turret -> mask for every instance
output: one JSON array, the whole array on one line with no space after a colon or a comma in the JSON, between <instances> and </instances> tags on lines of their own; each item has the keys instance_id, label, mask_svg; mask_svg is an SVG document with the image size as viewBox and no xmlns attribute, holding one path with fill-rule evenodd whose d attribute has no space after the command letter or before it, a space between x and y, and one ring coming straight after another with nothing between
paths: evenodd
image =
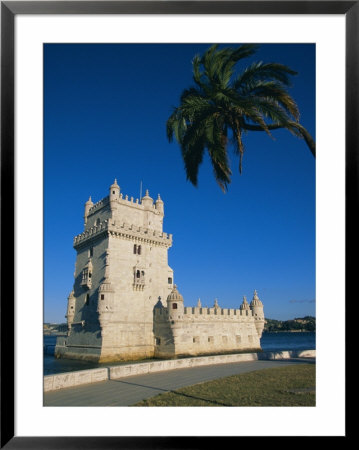
<instances>
[{"instance_id":1,"label":"turret","mask_svg":"<svg viewBox=\"0 0 359 450\"><path fill-rule=\"evenodd\" d=\"M164 203L160 197L160 194L158 194L158 197L156 201L155 206L156 210L161 214L164 215Z\"/></svg>"},{"instance_id":2,"label":"turret","mask_svg":"<svg viewBox=\"0 0 359 450\"><path fill-rule=\"evenodd\" d=\"M84 221L84 225L86 225L87 221L87 217L90 209L93 205L93 203L91 199L91 196L90 196L88 201L85 204Z\"/></svg>"},{"instance_id":3,"label":"turret","mask_svg":"<svg viewBox=\"0 0 359 450\"><path fill-rule=\"evenodd\" d=\"M255 324L256 328L259 338L263 335L262 334L264 327L265 321L264 316L263 305L257 294L257 292L255 289L254 293L253 298L250 304L250 308L252 311L255 320Z\"/></svg>"},{"instance_id":4,"label":"turret","mask_svg":"<svg viewBox=\"0 0 359 450\"><path fill-rule=\"evenodd\" d=\"M141 202L145 209L149 209L152 208L153 204L153 199L149 196L149 192L150 191L146 190L146 193L144 197L143 196Z\"/></svg>"},{"instance_id":5,"label":"turret","mask_svg":"<svg viewBox=\"0 0 359 450\"><path fill-rule=\"evenodd\" d=\"M120 194L120 188L118 184L117 185L117 180L115 179L113 184L110 186L109 190L109 194L110 206L111 210L113 210L117 208L118 201Z\"/></svg>"},{"instance_id":6,"label":"turret","mask_svg":"<svg viewBox=\"0 0 359 450\"><path fill-rule=\"evenodd\" d=\"M109 323L111 318L113 314L114 298L114 289L111 282L109 280L105 280L99 285L98 292L98 303L97 308L98 316L101 328L102 329Z\"/></svg>"},{"instance_id":7,"label":"turret","mask_svg":"<svg viewBox=\"0 0 359 450\"><path fill-rule=\"evenodd\" d=\"M75 300L74 291L71 291L71 292L68 298L67 314L66 314L68 329L68 333L70 333L72 322L73 324L73 321L75 313Z\"/></svg>"},{"instance_id":8,"label":"turret","mask_svg":"<svg viewBox=\"0 0 359 450\"><path fill-rule=\"evenodd\" d=\"M184 303L182 295L178 292L177 287L175 284L171 293L168 295L167 300L167 306L169 318L169 320L182 318L184 311Z\"/></svg>"}]
</instances>

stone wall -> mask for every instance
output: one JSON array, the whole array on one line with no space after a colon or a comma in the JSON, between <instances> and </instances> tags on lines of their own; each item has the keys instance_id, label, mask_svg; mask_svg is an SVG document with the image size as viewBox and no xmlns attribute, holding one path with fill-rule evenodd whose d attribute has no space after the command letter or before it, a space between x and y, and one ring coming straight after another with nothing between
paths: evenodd
<instances>
[{"instance_id":1,"label":"stone wall","mask_svg":"<svg viewBox=\"0 0 359 450\"><path fill-rule=\"evenodd\" d=\"M184 313L178 312L168 312L168 308L156 308L154 314L154 329L158 344L155 355L161 357L189 354L193 355L234 351L255 350L260 350L260 337L257 332L252 311L247 311L217 308L200 308L184 307Z\"/></svg>"},{"instance_id":2,"label":"stone wall","mask_svg":"<svg viewBox=\"0 0 359 450\"><path fill-rule=\"evenodd\" d=\"M261 360L274 360L296 358L315 358L316 354L316 350L303 350L299 351L270 352L221 355L209 356L193 358L175 359L140 363L126 364L117 366L52 375L44 376L44 391L47 392L64 388L113 379L117 379L140 374L153 373L184 368L204 366L206 365L236 363L241 362Z\"/></svg>"}]
</instances>

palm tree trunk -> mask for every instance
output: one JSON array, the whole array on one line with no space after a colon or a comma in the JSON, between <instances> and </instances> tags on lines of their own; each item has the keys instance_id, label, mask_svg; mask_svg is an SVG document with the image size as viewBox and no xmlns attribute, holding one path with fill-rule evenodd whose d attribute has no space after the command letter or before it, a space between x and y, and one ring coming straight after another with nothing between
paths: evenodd
<instances>
[{"instance_id":1,"label":"palm tree trunk","mask_svg":"<svg viewBox=\"0 0 359 450\"><path fill-rule=\"evenodd\" d=\"M238 148L240 157L239 166L239 171L241 175L242 173L242 165L244 150L244 148L241 136L241 128L239 122L239 121L236 117L234 121L235 122L235 126L233 128L234 133L236 137L237 141Z\"/></svg>"}]
</instances>

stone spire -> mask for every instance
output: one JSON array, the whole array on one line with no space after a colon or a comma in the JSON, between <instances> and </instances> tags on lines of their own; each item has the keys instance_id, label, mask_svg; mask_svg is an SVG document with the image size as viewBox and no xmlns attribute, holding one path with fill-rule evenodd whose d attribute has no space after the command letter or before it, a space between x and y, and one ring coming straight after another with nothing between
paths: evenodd
<instances>
[{"instance_id":1,"label":"stone spire","mask_svg":"<svg viewBox=\"0 0 359 450\"><path fill-rule=\"evenodd\" d=\"M250 308L248 303L247 300L246 296L244 296L243 299L243 301L240 307L241 310L249 310Z\"/></svg>"},{"instance_id":2,"label":"stone spire","mask_svg":"<svg viewBox=\"0 0 359 450\"><path fill-rule=\"evenodd\" d=\"M156 210L159 211L162 215L164 212L164 203L161 198L159 193L158 196L158 197L156 201L155 206Z\"/></svg>"},{"instance_id":3,"label":"stone spire","mask_svg":"<svg viewBox=\"0 0 359 450\"><path fill-rule=\"evenodd\" d=\"M201 308L202 304L201 306L201 302L200 298L198 298L197 305L197 307Z\"/></svg>"}]
</instances>

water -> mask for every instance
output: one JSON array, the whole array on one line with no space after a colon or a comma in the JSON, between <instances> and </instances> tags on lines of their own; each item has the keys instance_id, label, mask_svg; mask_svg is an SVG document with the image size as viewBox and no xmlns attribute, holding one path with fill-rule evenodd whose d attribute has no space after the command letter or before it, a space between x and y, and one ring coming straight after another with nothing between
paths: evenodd
<instances>
[{"instance_id":1,"label":"water","mask_svg":"<svg viewBox=\"0 0 359 450\"><path fill-rule=\"evenodd\" d=\"M264 351L271 351L294 350L314 350L316 347L315 332L270 332L266 333L263 333L261 340L261 346Z\"/></svg>"},{"instance_id":2,"label":"water","mask_svg":"<svg viewBox=\"0 0 359 450\"><path fill-rule=\"evenodd\" d=\"M264 351L302 350L310 350L315 349L315 332L280 332L278 333L263 333L261 340L261 346ZM76 360L56 359L54 356L54 349L56 342L56 336L44 336L44 375L48 375L58 373L102 367L107 367L111 365L119 365L119 362L110 364L106 363L96 363Z\"/></svg>"}]
</instances>

